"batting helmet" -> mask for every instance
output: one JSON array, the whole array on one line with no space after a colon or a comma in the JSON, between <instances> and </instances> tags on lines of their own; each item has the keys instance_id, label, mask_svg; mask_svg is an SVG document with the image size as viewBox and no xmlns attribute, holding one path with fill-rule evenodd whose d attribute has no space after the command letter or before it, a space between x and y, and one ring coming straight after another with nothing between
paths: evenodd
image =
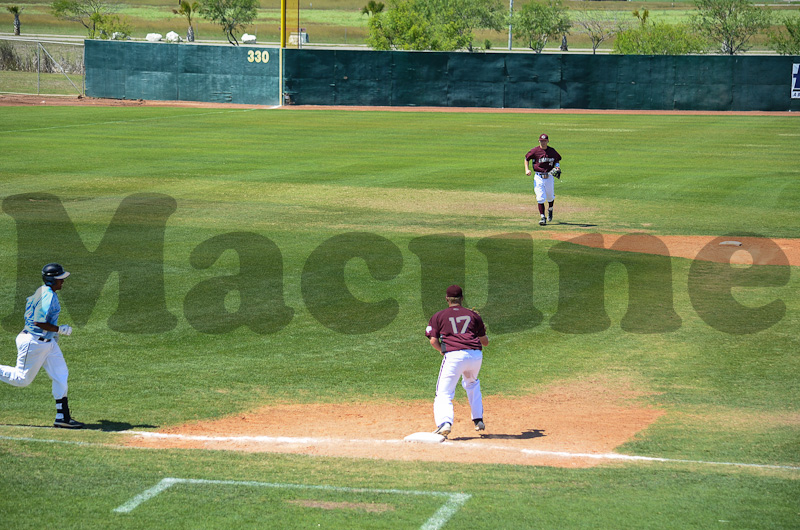
<instances>
[{"instance_id":1,"label":"batting helmet","mask_svg":"<svg viewBox=\"0 0 800 530\"><path fill-rule=\"evenodd\" d=\"M52 286L56 280L67 278L70 274L69 272L65 271L61 265L57 263L51 263L44 266L42 270L42 277L45 285Z\"/></svg>"}]
</instances>

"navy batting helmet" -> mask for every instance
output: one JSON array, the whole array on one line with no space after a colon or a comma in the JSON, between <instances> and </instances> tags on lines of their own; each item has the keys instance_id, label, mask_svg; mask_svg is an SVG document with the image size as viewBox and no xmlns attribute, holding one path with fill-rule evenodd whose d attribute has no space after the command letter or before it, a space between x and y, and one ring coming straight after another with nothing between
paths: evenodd
<instances>
[{"instance_id":1,"label":"navy batting helmet","mask_svg":"<svg viewBox=\"0 0 800 530\"><path fill-rule=\"evenodd\" d=\"M45 285L52 286L56 280L63 279L67 278L70 274L69 272L65 271L61 265L57 263L51 263L44 266L42 270L42 277Z\"/></svg>"}]
</instances>

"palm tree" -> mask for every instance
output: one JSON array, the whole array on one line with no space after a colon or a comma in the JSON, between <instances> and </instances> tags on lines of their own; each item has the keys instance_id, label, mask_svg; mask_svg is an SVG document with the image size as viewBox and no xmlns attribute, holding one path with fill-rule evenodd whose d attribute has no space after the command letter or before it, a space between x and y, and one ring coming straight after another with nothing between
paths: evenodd
<instances>
[{"instance_id":1,"label":"palm tree","mask_svg":"<svg viewBox=\"0 0 800 530\"><path fill-rule=\"evenodd\" d=\"M14 15L14 35L19 36L20 34L20 28L21 26L19 16L23 9L25 9L15 5L7 6L7 10Z\"/></svg>"},{"instance_id":2,"label":"palm tree","mask_svg":"<svg viewBox=\"0 0 800 530\"><path fill-rule=\"evenodd\" d=\"M369 0L369 2L362 8L361 13L371 16L376 14L382 12L385 6L382 2L377 2L374 0Z\"/></svg>"},{"instance_id":3,"label":"palm tree","mask_svg":"<svg viewBox=\"0 0 800 530\"><path fill-rule=\"evenodd\" d=\"M200 8L199 2L192 2L191 4L185 0L179 2L180 8L178 9L173 9L173 13L184 16L187 20L189 27L187 31L187 42L194 42L194 29L192 23L193 16L197 14Z\"/></svg>"}]
</instances>

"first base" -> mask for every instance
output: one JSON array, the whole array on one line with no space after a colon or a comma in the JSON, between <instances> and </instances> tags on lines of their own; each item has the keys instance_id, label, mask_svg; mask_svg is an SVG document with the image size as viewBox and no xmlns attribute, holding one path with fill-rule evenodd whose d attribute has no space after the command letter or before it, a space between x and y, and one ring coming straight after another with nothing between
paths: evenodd
<instances>
[{"instance_id":1,"label":"first base","mask_svg":"<svg viewBox=\"0 0 800 530\"><path fill-rule=\"evenodd\" d=\"M446 439L443 435L435 433L429 432L419 432L408 435L403 440L407 442L426 443L441 443Z\"/></svg>"}]
</instances>

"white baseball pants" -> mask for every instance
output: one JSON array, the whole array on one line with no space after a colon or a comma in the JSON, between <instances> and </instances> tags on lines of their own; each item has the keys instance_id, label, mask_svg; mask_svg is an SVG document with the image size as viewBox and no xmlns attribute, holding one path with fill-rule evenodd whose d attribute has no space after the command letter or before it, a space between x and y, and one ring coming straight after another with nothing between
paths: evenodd
<instances>
[{"instance_id":1,"label":"white baseball pants","mask_svg":"<svg viewBox=\"0 0 800 530\"><path fill-rule=\"evenodd\" d=\"M482 350L460 350L445 353L440 370L434 403L434 417L437 427L445 422L453 424L454 418L453 400L458 380L462 378L462 385L466 392L471 411L472 419L483 418L482 396L478 376L483 361Z\"/></svg>"},{"instance_id":2,"label":"white baseball pants","mask_svg":"<svg viewBox=\"0 0 800 530\"><path fill-rule=\"evenodd\" d=\"M19 387L28 386L35 378L42 366L52 380L52 396L57 400L67 396L67 388L68 370L62 352L56 340L51 340L47 342L41 341L35 336L25 333L20 333L16 339L18 353L17 362L15 367L0 365L0 381Z\"/></svg>"},{"instance_id":3,"label":"white baseball pants","mask_svg":"<svg viewBox=\"0 0 800 530\"><path fill-rule=\"evenodd\" d=\"M534 189L537 201L537 203L541 204L548 202L554 201L555 196L554 193L554 178L546 174L535 173L534 182ZM547 178L543 178L542 175L546 175Z\"/></svg>"}]
</instances>

